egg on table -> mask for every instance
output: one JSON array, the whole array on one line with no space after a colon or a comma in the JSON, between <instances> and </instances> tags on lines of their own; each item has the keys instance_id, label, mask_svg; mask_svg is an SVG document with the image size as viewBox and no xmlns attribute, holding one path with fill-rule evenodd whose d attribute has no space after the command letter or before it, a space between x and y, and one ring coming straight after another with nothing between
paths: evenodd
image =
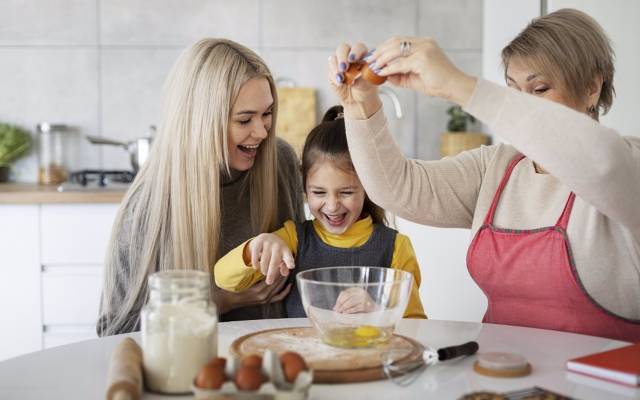
<instances>
[{"instance_id":1,"label":"egg on table","mask_svg":"<svg viewBox=\"0 0 640 400\"><path fill-rule=\"evenodd\" d=\"M286 352L280 355L280 360L285 378L290 383L294 382L299 373L304 370L308 369L307 365L305 361L299 353L293 352Z\"/></svg>"}]
</instances>

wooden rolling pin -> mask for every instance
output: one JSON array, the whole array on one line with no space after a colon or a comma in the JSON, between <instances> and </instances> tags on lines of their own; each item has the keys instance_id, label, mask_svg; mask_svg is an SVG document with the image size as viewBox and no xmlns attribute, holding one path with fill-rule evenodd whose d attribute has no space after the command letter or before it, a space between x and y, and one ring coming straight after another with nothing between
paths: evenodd
<instances>
[{"instance_id":1,"label":"wooden rolling pin","mask_svg":"<svg viewBox=\"0 0 640 400\"><path fill-rule=\"evenodd\" d=\"M139 400L142 395L142 351L139 345L132 338L126 338L119 343L112 353L108 376L108 386L106 397L107 400Z\"/></svg>"}]
</instances>

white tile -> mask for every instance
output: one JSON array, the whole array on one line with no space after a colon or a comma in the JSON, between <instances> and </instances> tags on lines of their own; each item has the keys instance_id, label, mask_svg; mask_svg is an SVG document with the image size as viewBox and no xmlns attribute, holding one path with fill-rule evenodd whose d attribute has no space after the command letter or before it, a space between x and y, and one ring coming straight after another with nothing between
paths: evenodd
<instances>
[{"instance_id":1,"label":"white tile","mask_svg":"<svg viewBox=\"0 0 640 400\"><path fill-rule=\"evenodd\" d=\"M222 37L232 39L250 47L255 47L258 43L258 0L236 0L232 1L218 0L110 0L100 2L101 43L107 45L140 45L185 46L205 37Z\"/></svg>"},{"instance_id":2,"label":"white tile","mask_svg":"<svg viewBox=\"0 0 640 400\"><path fill-rule=\"evenodd\" d=\"M446 111L452 104L446 102L440 99L427 97L428 96L418 95L418 122L417 135L418 151L417 158L428 160L433 160L440 159L439 147L441 134L446 131L448 119ZM472 53L449 53L448 55L454 64L467 73L476 76L480 76L481 64L481 54L474 52Z\"/></svg>"},{"instance_id":3,"label":"white tile","mask_svg":"<svg viewBox=\"0 0 640 400\"><path fill-rule=\"evenodd\" d=\"M419 6L420 10L419 27L419 36L431 36L436 39L442 48L451 49L482 49L483 0L421 0Z\"/></svg>"},{"instance_id":4,"label":"white tile","mask_svg":"<svg viewBox=\"0 0 640 400\"><path fill-rule=\"evenodd\" d=\"M98 149L93 147L79 135L97 132L98 89L97 84L97 51L90 49L49 48L45 49L27 48L0 48L0 59L13 62L0 62L0 85L2 92L0 99L0 120L20 125L34 132L37 124L43 121L68 124L74 127L78 132L73 137L73 146L68 152L70 169L98 167L100 163ZM37 181L37 152L35 148L29 156L19 161L16 165L17 181Z\"/></svg>"},{"instance_id":5,"label":"white tile","mask_svg":"<svg viewBox=\"0 0 640 400\"><path fill-rule=\"evenodd\" d=\"M97 24L96 1L76 0L3 0L0 4L0 45L91 45L97 43Z\"/></svg>"},{"instance_id":6,"label":"white tile","mask_svg":"<svg viewBox=\"0 0 640 400\"><path fill-rule=\"evenodd\" d=\"M101 81L102 85L102 123L101 132L102 136L116 140L127 141L146 135L149 125L159 125L162 90L162 86L173 64L182 50L174 49L105 49L102 53ZM101 149L103 156L103 167L111 169L130 169L131 165L127 151L121 147L102 145Z\"/></svg>"},{"instance_id":7,"label":"white tile","mask_svg":"<svg viewBox=\"0 0 640 400\"><path fill-rule=\"evenodd\" d=\"M372 47L394 35L415 35L417 31L417 0L401 0L397 1L379 0L328 0L322 1L302 0L271 0L262 3L263 47L319 47L333 49L344 41L350 42L361 41Z\"/></svg>"}]
</instances>

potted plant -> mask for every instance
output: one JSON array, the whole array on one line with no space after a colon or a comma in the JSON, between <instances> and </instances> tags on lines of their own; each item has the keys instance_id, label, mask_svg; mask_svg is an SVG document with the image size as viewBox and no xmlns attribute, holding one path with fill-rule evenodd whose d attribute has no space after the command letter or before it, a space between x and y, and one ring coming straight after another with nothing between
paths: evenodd
<instances>
[{"instance_id":1,"label":"potted plant","mask_svg":"<svg viewBox=\"0 0 640 400\"><path fill-rule=\"evenodd\" d=\"M8 182L11 168L11 163L27 153L31 147L32 141L31 135L28 132L21 128L16 126L4 123L0 123L0 182Z\"/></svg>"},{"instance_id":2,"label":"potted plant","mask_svg":"<svg viewBox=\"0 0 640 400\"><path fill-rule=\"evenodd\" d=\"M449 119L447 126L448 132L442 133L440 151L442 157L455 155L463 151L479 147L480 145L489 143L489 138L485 133L470 131L468 130L469 126L476 123L476 119L474 117L462 110L460 106L455 105L448 108L447 112Z\"/></svg>"}]
</instances>

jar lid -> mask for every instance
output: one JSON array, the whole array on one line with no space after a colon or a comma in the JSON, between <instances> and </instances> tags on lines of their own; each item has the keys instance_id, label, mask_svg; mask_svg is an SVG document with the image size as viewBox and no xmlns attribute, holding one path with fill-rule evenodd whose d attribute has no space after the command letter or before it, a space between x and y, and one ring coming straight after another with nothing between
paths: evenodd
<instances>
[{"instance_id":1,"label":"jar lid","mask_svg":"<svg viewBox=\"0 0 640 400\"><path fill-rule=\"evenodd\" d=\"M37 128L38 132L42 132L61 131L67 131L69 130L69 126L64 124L54 124L47 122L42 122L37 125Z\"/></svg>"}]
</instances>

